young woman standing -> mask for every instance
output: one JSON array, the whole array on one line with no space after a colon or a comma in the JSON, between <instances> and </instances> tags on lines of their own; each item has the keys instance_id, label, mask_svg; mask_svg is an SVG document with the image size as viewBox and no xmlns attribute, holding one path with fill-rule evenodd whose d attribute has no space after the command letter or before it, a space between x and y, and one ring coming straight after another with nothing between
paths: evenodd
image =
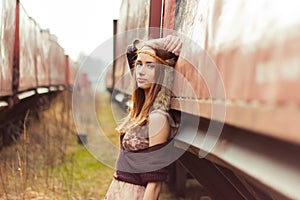
<instances>
[{"instance_id":1,"label":"young woman standing","mask_svg":"<svg viewBox=\"0 0 300 200\"><path fill-rule=\"evenodd\" d=\"M177 127L169 112L170 104L171 92L173 81L173 70L179 55L181 49L182 43L178 37L172 36L168 36L165 38L149 40L144 42L136 40L127 50L127 57L130 68L134 71L132 72L135 82L135 87L131 97L132 107L128 115L123 122L117 129L121 135L120 140L120 153L114 178L106 195L105 200L158 200L162 185L162 182L167 179L167 172L164 163L164 158L162 154L147 154L165 147L176 134Z\"/></svg>"}]
</instances>

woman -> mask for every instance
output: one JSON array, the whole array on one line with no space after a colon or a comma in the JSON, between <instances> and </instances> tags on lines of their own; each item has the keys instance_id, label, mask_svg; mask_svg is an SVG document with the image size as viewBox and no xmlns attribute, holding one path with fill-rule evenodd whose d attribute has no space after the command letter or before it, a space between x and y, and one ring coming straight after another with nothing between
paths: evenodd
<instances>
[{"instance_id":1,"label":"woman","mask_svg":"<svg viewBox=\"0 0 300 200\"><path fill-rule=\"evenodd\" d=\"M122 200L154 200L158 199L162 184L167 178L167 173L164 161L165 155L161 154L148 154L165 147L174 136L177 128L172 118L168 112L170 107L171 90L173 82L173 69L175 65L182 46L180 39L174 36L167 36L166 38L150 40L145 42L135 41L133 45L129 46L127 50L127 58L131 69L133 69L133 77L136 82L135 89L132 95L132 101L133 105L128 115L124 121L117 129L121 135L121 147L119 157L117 163L117 169L114 178L106 195L105 199Z\"/></svg>"}]
</instances>

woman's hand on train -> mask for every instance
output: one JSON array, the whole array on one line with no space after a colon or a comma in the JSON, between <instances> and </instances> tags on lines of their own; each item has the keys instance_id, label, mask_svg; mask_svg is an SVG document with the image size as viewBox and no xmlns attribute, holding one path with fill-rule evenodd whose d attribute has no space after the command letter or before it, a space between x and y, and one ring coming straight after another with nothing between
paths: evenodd
<instances>
[{"instance_id":1,"label":"woman's hand on train","mask_svg":"<svg viewBox=\"0 0 300 200\"><path fill-rule=\"evenodd\" d=\"M182 42L179 37L173 35L170 35L166 36L164 40L165 40L164 43L164 47L166 50L171 52L178 56L180 53L182 46Z\"/></svg>"}]
</instances>

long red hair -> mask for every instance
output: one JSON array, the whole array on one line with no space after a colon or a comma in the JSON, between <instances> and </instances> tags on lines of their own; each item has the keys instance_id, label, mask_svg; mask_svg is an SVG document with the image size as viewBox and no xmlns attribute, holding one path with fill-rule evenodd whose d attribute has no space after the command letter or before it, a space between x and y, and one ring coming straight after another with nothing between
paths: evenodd
<instances>
[{"instance_id":1,"label":"long red hair","mask_svg":"<svg viewBox=\"0 0 300 200\"><path fill-rule=\"evenodd\" d=\"M133 81L135 81L133 92L131 96L132 107L129 107L129 114L124 120L117 128L118 131L122 134L123 134L129 129L139 126L145 125L147 122L150 109L158 93L163 86L161 85L164 78L163 67L155 67L155 83L153 83L149 89L148 95L146 99L144 89L140 88L137 87L136 78L136 67L134 67L133 77Z\"/></svg>"}]
</instances>

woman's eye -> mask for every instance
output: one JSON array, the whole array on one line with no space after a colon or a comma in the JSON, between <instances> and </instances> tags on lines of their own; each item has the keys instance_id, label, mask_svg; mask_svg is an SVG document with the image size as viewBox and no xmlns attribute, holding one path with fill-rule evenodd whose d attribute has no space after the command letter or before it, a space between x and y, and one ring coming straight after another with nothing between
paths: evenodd
<instances>
[{"instance_id":1,"label":"woman's eye","mask_svg":"<svg viewBox=\"0 0 300 200\"><path fill-rule=\"evenodd\" d=\"M151 64L146 64L147 68L151 69L155 67L155 64L153 63L149 63Z\"/></svg>"},{"instance_id":2,"label":"woman's eye","mask_svg":"<svg viewBox=\"0 0 300 200\"><path fill-rule=\"evenodd\" d=\"M155 64L153 63L146 63L145 66L149 69L153 69L155 66ZM143 64L142 63L138 63L137 62L136 67L140 67L139 68L143 66Z\"/></svg>"}]
</instances>

